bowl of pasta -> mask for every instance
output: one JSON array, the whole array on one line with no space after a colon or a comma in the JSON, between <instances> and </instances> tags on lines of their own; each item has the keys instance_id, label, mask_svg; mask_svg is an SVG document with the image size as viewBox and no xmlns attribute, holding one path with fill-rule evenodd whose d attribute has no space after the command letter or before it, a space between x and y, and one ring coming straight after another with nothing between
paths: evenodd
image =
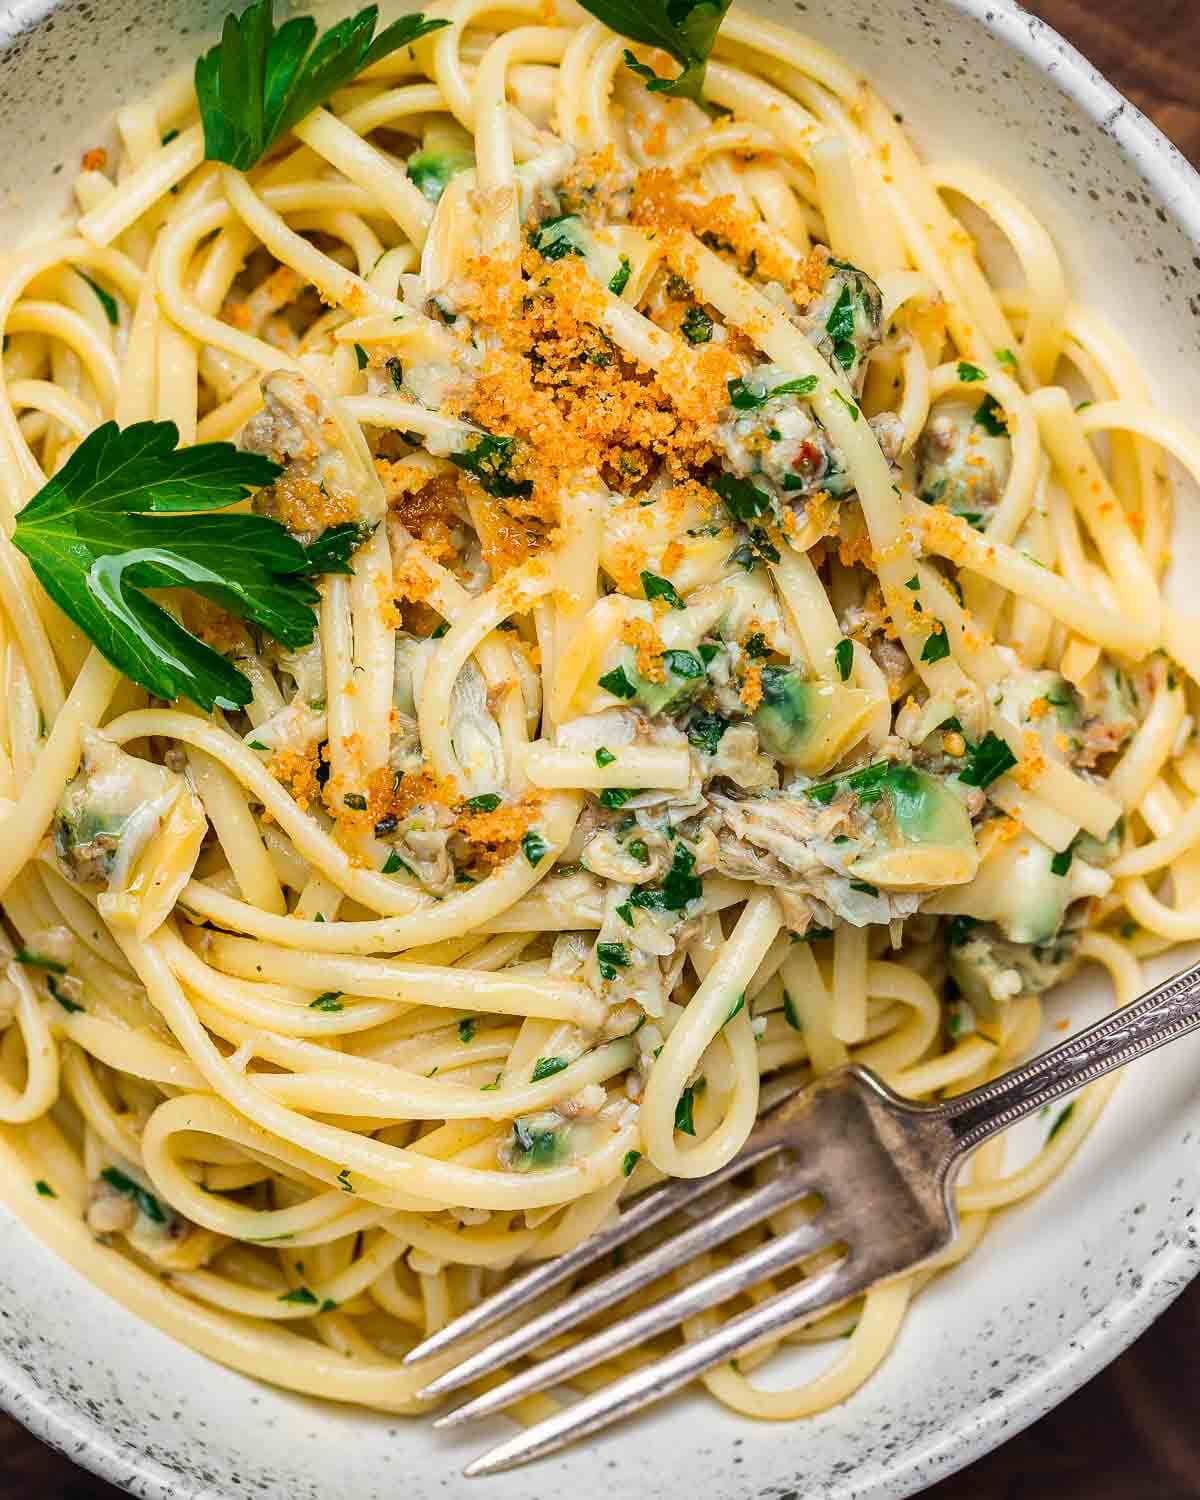
<instances>
[{"instance_id":1,"label":"bowl of pasta","mask_svg":"<svg viewBox=\"0 0 1200 1500\"><path fill-rule=\"evenodd\" d=\"M1191 612L1199 549L1200 179L1062 39L1004 0L881 0L866 8L616 0L439 0L423 13L107 4L4 5L0 117L20 152L1 163L0 624L6 707L0 722L0 1401L39 1435L137 1495L345 1494L533 1493L873 1497L909 1495L1032 1421L1117 1354L1195 1274L1195 1047L1187 1042L981 1150L958 1194L953 1251L706 1374L694 1391L518 1474L460 1478L483 1439L434 1432L409 1350L518 1273L583 1242L654 1184L724 1167L764 1109L807 1080L857 1060L915 1100L966 1091L1182 965L1200 929L1200 617ZM820 1269L813 1257L579 1379L590 1391ZM712 1253L718 1262L792 1226L797 1204ZM515 1409L530 1424L573 1399L561 1388Z\"/></svg>"}]
</instances>

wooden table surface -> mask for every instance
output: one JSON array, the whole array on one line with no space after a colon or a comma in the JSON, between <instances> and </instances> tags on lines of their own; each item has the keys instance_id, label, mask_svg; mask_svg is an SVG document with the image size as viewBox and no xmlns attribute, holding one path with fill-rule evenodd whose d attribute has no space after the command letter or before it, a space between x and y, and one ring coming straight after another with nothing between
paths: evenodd
<instances>
[{"instance_id":1,"label":"wooden table surface","mask_svg":"<svg viewBox=\"0 0 1200 1500\"><path fill-rule=\"evenodd\" d=\"M1091 1383L1041 1421L965 1471L926 1491L927 1500L1154 1500L1200 1500L1200 1311L1200 1285L1197 1281L1143 1338ZM1068 37L1120 90L1152 118L1194 162L1200 165L1200 0L1025 0L1026 6ZM0 1500L120 1500L119 1492L40 1444L15 1423L0 1414Z\"/></svg>"}]
</instances>

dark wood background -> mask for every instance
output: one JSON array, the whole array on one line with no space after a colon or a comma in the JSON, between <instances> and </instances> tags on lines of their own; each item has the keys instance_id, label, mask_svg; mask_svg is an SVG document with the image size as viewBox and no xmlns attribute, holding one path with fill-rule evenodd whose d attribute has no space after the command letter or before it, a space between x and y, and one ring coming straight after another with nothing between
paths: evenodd
<instances>
[{"instance_id":1,"label":"dark wood background","mask_svg":"<svg viewBox=\"0 0 1200 1500\"><path fill-rule=\"evenodd\" d=\"M986 1458L927 1492L928 1500L1159 1500L1200 1500L1200 1286L1198 1282L1120 1359L1057 1410ZM1200 0L1026 0L1027 7L1056 27L1200 166ZM0 1414L0 1500L119 1500L118 1492L44 1447L15 1423Z\"/></svg>"}]
</instances>

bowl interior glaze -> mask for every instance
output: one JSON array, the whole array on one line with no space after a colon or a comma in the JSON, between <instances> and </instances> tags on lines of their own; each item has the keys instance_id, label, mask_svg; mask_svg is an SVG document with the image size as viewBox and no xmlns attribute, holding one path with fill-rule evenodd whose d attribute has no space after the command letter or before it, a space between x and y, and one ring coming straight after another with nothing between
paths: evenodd
<instances>
[{"instance_id":1,"label":"bowl interior glaze","mask_svg":"<svg viewBox=\"0 0 1200 1500\"><path fill-rule=\"evenodd\" d=\"M876 1500L907 1495L957 1468L1043 1413L1116 1355L1182 1288L1200 1264L1191 1213L1200 1189L1198 1039L1179 1044L1130 1070L1105 1118L1064 1176L1033 1204L1001 1218L970 1263L920 1297L883 1371L847 1405L804 1424L754 1427L693 1396L535 1468L474 1485L458 1477L462 1462L490 1436L453 1444L422 1425L322 1405L260 1387L175 1344L101 1294L0 1211L0 1401L39 1435L138 1496L216 1500L249 1496L425 1500L476 1493L500 1500L567 1494L585 1500L625 1491L652 1500L686 1494L732 1500ZM1060 245L1074 293L1104 309L1143 358L1160 403L1179 418L1200 422L1200 341L1200 180L1154 129L1048 28L1004 0L872 0L870 7L762 0L754 7L835 47L871 75L930 157L971 159L1013 187L1040 216ZM61 209L81 151L106 139L113 109L198 52L226 8L210 0L15 0L0 10L0 222L9 240ZM1172 592L1184 601L1200 578L1200 514L1193 494L1180 493ZM1080 1025L1100 998L1086 976L1050 1004L1051 1017Z\"/></svg>"}]
</instances>

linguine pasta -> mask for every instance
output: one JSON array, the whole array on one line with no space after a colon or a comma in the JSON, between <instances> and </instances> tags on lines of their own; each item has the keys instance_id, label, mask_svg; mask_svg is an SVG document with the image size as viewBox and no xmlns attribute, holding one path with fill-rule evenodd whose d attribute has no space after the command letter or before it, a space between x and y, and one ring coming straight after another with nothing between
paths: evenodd
<instances>
[{"instance_id":1,"label":"linguine pasta","mask_svg":"<svg viewBox=\"0 0 1200 1500\"><path fill-rule=\"evenodd\" d=\"M1200 935L1196 632L1161 600L1171 530L1167 456L1200 478L1200 443L1153 407L1146 378L1117 330L1070 296L1053 244L1029 208L971 164L920 161L895 116L849 64L797 33L734 10L719 35L700 104L645 87L664 59L581 13L529 1L438 0L443 28L370 65L243 170L210 158L190 72L118 112L116 146L85 156L71 216L0 264L0 461L4 976L0 983L0 1196L58 1251L138 1314L228 1366L297 1391L398 1412L420 1409L403 1353L527 1263L573 1247L655 1180L708 1173L736 1154L761 1109L804 1080L855 1059L915 1099L965 1090L1008 1068L1039 1036L1042 993L1082 962L1106 969L1118 1004L1139 993L1139 959ZM175 423L181 445L230 442L276 466L238 511L271 518L307 548L354 527L351 571L319 573L311 644L291 647L211 596L157 582L162 608L243 675L245 700L210 707L153 696L43 592L12 533L21 511L103 423ZM1108 1079L1082 1093L1020 1167L991 1143L959 1191L962 1236L943 1260L703 1378L717 1399L753 1417L799 1418L843 1400L885 1358L913 1294L977 1245L992 1214L1044 1187L1080 1145L1113 1088ZM759 1388L752 1372L783 1344L826 1341L828 1368L803 1386ZM976 250L984 224L1017 269L1007 283ZM719 1252L731 1256L805 1212L800 1204ZM660 1351L650 1347L588 1374L601 1381ZM732 1303L682 1330L694 1338Z\"/></svg>"}]
</instances>

